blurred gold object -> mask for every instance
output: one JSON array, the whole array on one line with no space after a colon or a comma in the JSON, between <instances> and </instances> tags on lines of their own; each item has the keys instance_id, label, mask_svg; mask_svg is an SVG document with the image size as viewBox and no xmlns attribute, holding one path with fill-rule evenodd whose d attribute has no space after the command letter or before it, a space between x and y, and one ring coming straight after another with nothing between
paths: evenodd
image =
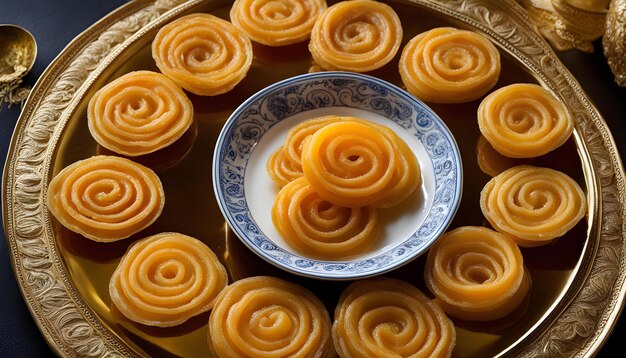
<instances>
[{"instance_id":1,"label":"blurred gold object","mask_svg":"<svg viewBox=\"0 0 626 358\"><path fill-rule=\"evenodd\" d=\"M517 0L524 7L542 35L548 40L553 47L560 51L575 49L590 53L594 51L592 42L602 36L604 32L604 27L607 10L608 0Z\"/></svg>"},{"instance_id":2,"label":"blurred gold object","mask_svg":"<svg viewBox=\"0 0 626 358\"><path fill-rule=\"evenodd\" d=\"M4 102L8 102L9 105L23 102L26 98L30 90L26 88L19 88L23 78L29 72L35 61L37 50L37 46L34 38L31 33L23 28L16 25L4 24L0 24L0 105Z\"/></svg>"},{"instance_id":3,"label":"blurred gold object","mask_svg":"<svg viewBox=\"0 0 626 358\"><path fill-rule=\"evenodd\" d=\"M612 71L615 76L615 81L619 86L626 87L626 0L613 0L607 14L606 21L606 28L603 41L604 54Z\"/></svg>"},{"instance_id":4,"label":"blurred gold object","mask_svg":"<svg viewBox=\"0 0 626 358\"><path fill-rule=\"evenodd\" d=\"M566 2L573 6L583 10L595 12L599 12L606 11L610 4L611 0L566 0Z\"/></svg>"}]
</instances>

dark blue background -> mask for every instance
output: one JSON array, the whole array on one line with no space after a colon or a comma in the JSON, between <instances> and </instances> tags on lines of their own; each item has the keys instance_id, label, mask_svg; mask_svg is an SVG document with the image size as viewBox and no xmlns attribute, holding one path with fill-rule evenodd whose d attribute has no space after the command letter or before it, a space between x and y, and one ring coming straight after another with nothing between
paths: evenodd
<instances>
[{"instance_id":1,"label":"dark blue background","mask_svg":"<svg viewBox=\"0 0 626 358\"><path fill-rule=\"evenodd\" d=\"M104 1L92 0L20 0L14 1L0 0L0 24L5 23L16 24L26 28L37 38L38 48L38 56L33 69L25 79L26 84L32 86L48 65L72 39L96 21L125 2L121 0L108 0ZM0 241L0 357L18 357L49 356L54 354L47 345L32 318L23 300L12 271L3 232ZM613 77L603 56L600 43L596 42L596 52L590 55L577 51L570 51L558 54L561 59L575 76L600 110L612 131L621 154L625 154L626 132L626 89L617 87L613 81ZM8 146L20 109L15 106L9 109L4 104L0 114L0 166L4 166ZM620 322L611 338L602 351L605 354L609 349L614 352L623 351L623 342L619 342L619 337L625 337L624 323Z\"/></svg>"}]
</instances>

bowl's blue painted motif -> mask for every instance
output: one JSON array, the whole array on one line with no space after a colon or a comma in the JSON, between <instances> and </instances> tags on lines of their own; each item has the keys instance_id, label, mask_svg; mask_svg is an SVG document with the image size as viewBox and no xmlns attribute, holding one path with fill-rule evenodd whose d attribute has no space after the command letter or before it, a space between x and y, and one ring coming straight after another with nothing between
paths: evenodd
<instances>
[{"instance_id":1,"label":"bowl's blue painted motif","mask_svg":"<svg viewBox=\"0 0 626 358\"><path fill-rule=\"evenodd\" d=\"M213 184L218 203L229 225L237 235L248 247L267 261L281 268L296 274L325 279L349 279L372 276L386 272L411 260L427 250L449 225L460 203L462 187L462 166L459 151L453 136L445 125L431 109L403 90L387 82L367 75L339 72L321 72L297 76L274 84L253 95L234 111L225 124L217 141L213 162ZM256 144L272 126L282 120L301 112L318 109L324 107L347 107L373 112L390 119L416 137L425 147L434 169L435 187L433 203L425 219L413 234L406 238L397 246L371 257L346 261L323 261L311 259L288 252L275 244L263 233L251 215L244 188L244 177L249 158Z\"/></svg>"}]
</instances>

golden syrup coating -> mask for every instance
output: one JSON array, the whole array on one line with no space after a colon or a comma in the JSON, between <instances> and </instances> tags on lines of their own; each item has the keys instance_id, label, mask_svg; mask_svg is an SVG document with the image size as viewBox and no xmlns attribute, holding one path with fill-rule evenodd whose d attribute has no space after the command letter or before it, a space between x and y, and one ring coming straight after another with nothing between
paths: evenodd
<instances>
[{"instance_id":1,"label":"golden syrup coating","mask_svg":"<svg viewBox=\"0 0 626 358\"><path fill-rule=\"evenodd\" d=\"M333 341L337 352L341 358L362 357L450 357L456 342L456 333L452 323L438 306L415 287L405 282L389 278L374 278L355 282L342 293L335 311L335 319L332 329Z\"/></svg>"},{"instance_id":2,"label":"golden syrup coating","mask_svg":"<svg viewBox=\"0 0 626 358\"><path fill-rule=\"evenodd\" d=\"M396 138L394 133L387 128L357 117L342 116L328 115L307 120L293 127L289 130L285 140L284 153L293 166L302 170L302 165L301 160L304 143L307 140L319 129L331 123L349 120L350 121L359 121L373 126L377 126L387 134Z\"/></svg>"},{"instance_id":3,"label":"golden syrup coating","mask_svg":"<svg viewBox=\"0 0 626 358\"><path fill-rule=\"evenodd\" d=\"M110 281L109 290L112 301L122 314L132 321L151 326L168 327L179 325L192 317L211 309L217 296L228 283L226 270L212 250L199 240L179 233L168 232L155 235L142 239L134 243L122 258Z\"/></svg>"},{"instance_id":4,"label":"golden syrup coating","mask_svg":"<svg viewBox=\"0 0 626 358\"><path fill-rule=\"evenodd\" d=\"M285 155L295 168L298 168L301 172L302 168L301 158L304 143L314 132L328 124L346 119L348 117L328 116L324 116L305 121L293 127L289 130L286 138L284 147Z\"/></svg>"},{"instance_id":5,"label":"golden syrup coating","mask_svg":"<svg viewBox=\"0 0 626 358\"><path fill-rule=\"evenodd\" d=\"M284 46L308 40L317 17L327 7L326 0L236 0L231 7L230 16L231 22L240 29L252 40L268 46Z\"/></svg>"},{"instance_id":6,"label":"golden syrup coating","mask_svg":"<svg viewBox=\"0 0 626 358\"><path fill-rule=\"evenodd\" d=\"M480 200L481 210L489 222L496 230L509 235L521 246L530 247L543 245L564 234L576 225L586 212L586 201L584 192L576 182L564 173L552 169L529 166L517 166L503 172L489 181L482 190Z\"/></svg>"},{"instance_id":7,"label":"golden syrup coating","mask_svg":"<svg viewBox=\"0 0 626 358\"><path fill-rule=\"evenodd\" d=\"M398 159L396 163L395 170L389 188L386 193L385 197L371 204L373 207L388 208L397 205L405 199L417 189L421 183L421 170L414 154L407 144L401 139L397 137ZM385 128L388 134L394 134L391 130Z\"/></svg>"},{"instance_id":8,"label":"golden syrup coating","mask_svg":"<svg viewBox=\"0 0 626 358\"><path fill-rule=\"evenodd\" d=\"M328 357L332 355L330 339L330 319L326 309L316 296L306 289L293 283L269 276L257 276L237 281L226 287L218 297L209 319L209 345L213 353L219 357L235 358L240 357Z\"/></svg>"},{"instance_id":9,"label":"golden syrup coating","mask_svg":"<svg viewBox=\"0 0 626 358\"><path fill-rule=\"evenodd\" d=\"M494 177L508 169L518 165L527 164L528 160L510 158L502 155L493 148L491 144L487 141L485 137L481 135L478 141L476 150L478 166L484 173L492 177Z\"/></svg>"},{"instance_id":10,"label":"golden syrup coating","mask_svg":"<svg viewBox=\"0 0 626 358\"><path fill-rule=\"evenodd\" d=\"M520 249L512 239L488 228L467 226L443 234L429 251L424 273L426 283L429 289L435 296L435 300L446 313L461 319L475 321L490 321L505 317L518 308L528 294L530 286L530 277L523 263L523 259Z\"/></svg>"},{"instance_id":11,"label":"golden syrup coating","mask_svg":"<svg viewBox=\"0 0 626 358\"><path fill-rule=\"evenodd\" d=\"M192 14L173 21L160 29L152 43L152 56L161 72L188 91L198 95L213 96L225 93L234 88L246 75L251 65L253 56L251 42L243 32L228 22L208 14Z\"/></svg>"},{"instance_id":12,"label":"golden syrup coating","mask_svg":"<svg viewBox=\"0 0 626 358\"><path fill-rule=\"evenodd\" d=\"M395 145L398 152L398 159L393 176L387 189L384 197L371 204L377 207L390 207L398 204L413 192L421 184L421 172L415 156L407 144L396 135L393 131L386 127L357 117L329 115L308 120L301 123L290 129L285 140L284 146L279 150L271 155L266 166L270 178L282 187L292 180L302 175L302 152L306 141L321 128L329 124L338 122L349 121L362 123L373 127L391 140Z\"/></svg>"},{"instance_id":13,"label":"golden syrup coating","mask_svg":"<svg viewBox=\"0 0 626 358\"><path fill-rule=\"evenodd\" d=\"M319 193L321 197L337 205L357 207L366 206L383 198L394 174L397 157L397 151L393 141L371 125L355 121L342 121L327 125L315 132L307 142L302 154L303 172L313 188Z\"/></svg>"},{"instance_id":14,"label":"golden syrup coating","mask_svg":"<svg viewBox=\"0 0 626 358\"><path fill-rule=\"evenodd\" d=\"M486 38L474 32L447 27L431 29L416 36L404 47L399 65L401 77L409 92L422 100L438 103L457 103L468 102L479 98L490 90L498 80L501 66L499 53L495 46Z\"/></svg>"},{"instance_id":15,"label":"golden syrup coating","mask_svg":"<svg viewBox=\"0 0 626 358\"><path fill-rule=\"evenodd\" d=\"M293 180L303 175L301 167L299 168L294 167L293 163L286 157L283 147L281 147L270 156L266 165L266 169L271 179L281 187L284 186Z\"/></svg>"},{"instance_id":16,"label":"golden syrup coating","mask_svg":"<svg viewBox=\"0 0 626 358\"><path fill-rule=\"evenodd\" d=\"M498 152L508 157L515 158L526 158L539 156L547 153L562 145L570 136L573 131L573 121L566 107L553 95L547 90L535 84L514 84L499 89L487 96L481 103L478 110L478 120L480 131Z\"/></svg>"},{"instance_id":17,"label":"golden syrup coating","mask_svg":"<svg viewBox=\"0 0 626 358\"><path fill-rule=\"evenodd\" d=\"M174 167L184 159L192 150L194 143L198 136L198 125L196 121L192 121L191 125L180 138L170 145L162 149L155 152L140 156L132 157L132 160L137 163L145 166L153 170L158 174L167 169ZM95 155L116 155L116 153L100 145L96 145Z\"/></svg>"},{"instance_id":18,"label":"golden syrup coating","mask_svg":"<svg viewBox=\"0 0 626 358\"><path fill-rule=\"evenodd\" d=\"M398 203L415 190L421 180L417 160L408 146L389 129L354 117L335 117L336 121L320 128L306 141L302 153L302 164L305 177L322 198L340 206L357 207L372 205L379 207L388 207Z\"/></svg>"},{"instance_id":19,"label":"golden syrup coating","mask_svg":"<svg viewBox=\"0 0 626 358\"><path fill-rule=\"evenodd\" d=\"M306 178L301 177L289 183L281 189L277 196L272 211L272 220L278 231L285 240L308 257L314 257L324 259L344 259L362 253L371 247L377 241L379 230L379 223L376 209L371 207L356 207L352 208L337 206L321 198L309 184Z\"/></svg>"},{"instance_id":20,"label":"golden syrup coating","mask_svg":"<svg viewBox=\"0 0 626 358\"><path fill-rule=\"evenodd\" d=\"M353 0L340 2L327 8L318 18L311 34L311 40L309 48L315 62L325 70L342 70L358 72L365 72L374 70L383 66L393 59L399 48L403 32L399 17L391 7L385 4L369 0Z\"/></svg>"},{"instance_id":21,"label":"golden syrup coating","mask_svg":"<svg viewBox=\"0 0 626 358\"><path fill-rule=\"evenodd\" d=\"M95 156L72 164L61 171L50 182L47 193L47 207L63 226L94 241L101 242L111 242L126 238L142 230L154 222L159 216L164 206L164 191L159 177L150 169L127 159L113 156Z\"/></svg>"},{"instance_id":22,"label":"golden syrup coating","mask_svg":"<svg viewBox=\"0 0 626 358\"><path fill-rule=\"evenodd\" d=\"M88 126L93 137L100 145L114 152L128 156L137 156L147 154L163 148L173 143L181 137L193 122L193 107L191 102L180 87L165 76L159 73L148 71L135 71L122 76L97 91L89 102L88 111Z\"/></svg>"}]
</instances>

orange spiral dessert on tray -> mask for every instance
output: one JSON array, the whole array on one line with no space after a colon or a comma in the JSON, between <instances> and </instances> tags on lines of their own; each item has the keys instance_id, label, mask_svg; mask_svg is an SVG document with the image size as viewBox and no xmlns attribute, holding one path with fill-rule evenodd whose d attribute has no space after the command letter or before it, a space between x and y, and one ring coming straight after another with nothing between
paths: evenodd
<instances>
[{"instance_id":1,"label":"orange spiral dessert on tray","mask_svg":"<svg viewBox=\"0 0 626 358\"><path fill-rule=\"evenodd\" d=\"M429 289L436 297L435 301L441 306L446 313L458 318L475 321L490 321L506 317L519 307L529 292L530 284L530 277L524 265L521 251L511 238L490 229L482 227L462 227L442 235L430 250L424 272L426 283Z\"/></svg>"},{"instance_id":2,"label":"orange spiral dessert on tray","mask_svg":"<svg viewBox=\"0 0 626 358\"><path fill-rule=\"evenodd\" d=\"M499 52L493 44L486 38L474 32L447 27L433 29L420 34L409 41L403 50L399 65L401 77L409 92L422 100L439 103L458 103L471 101L479 98L490 90L498 80L501 68Z\"/></svg>"},{"instance_id":3,"label":"orange spiral dessert on tray","mask_svg":"<svg viewBox=\"0 0 626 358\"><path fill-rule=\"evenodd\" d=\"M126 238L142 230L154 222L159 216L164 206L164 194L161 182L156 174L150 169L126 159L112 156L95 156L72 164L61 171L50 182L47 193L47 205L51 213L67 228L92 240L100 242L111 242Z\"/></svg>"},{"instance_id":4,"label":"orange spiral dessert on tray","mask_svg":"<svg viewBox=\"0 0 626 358\"><path fill-rule=\"evenodd\" d=\"M306 142L302 152L302 164L304 174L313 188L324 199L339 206L354 207L373 205L380 207L388 207L398 203L414 191L421 180L417 160L407 145L390 130L382 126L373 124L358 118L348 117L336 117L338 120L324 126L316 131Z\"/></svg>"},{"instance_id":5,"label":"orange spiral dessert on tray","mask_svg":"<svg viewBox=\"0 0 626 358\"><path fill-rule=\"evenodd\" d=\"M102 146L114 152L128 156L136 156L150 153L163 148L173 143L181 137L190 126L193 120L193 107L191 102L180 87L165 76L159 73L147 71L135 71L122 76L108 84L95 93L89 102L88 113L88 126L93 137Z\"/></svg>"},{"instance_id":6,"label":"orange spiral dessert on tray","mask_svg":"<svg viewBox=\"0 0 626 358\"><path fill-rule=\"evenodd\" d=\"M576 225L586 212L586 201L584 192L574 180L565 174L553 169L528 166L518 166L507 170L492 179L486 184L481 193L480 204L483 213L491 225L499 231L508 234L521 246L529 247L543 245L564 234Z\"/></svg>"},{"instance_id":7,"label":"orange spiral dessert on tray","mask_svg":"<svg viewBox=\"0 0 626 358\"><path fill-rule=\"evenodd\" d=\"M327 259L343 259L363 252L372 246L378 237L379 223L376 209L371 207L348 208L335 205L321 198L309 184L306 178L302 177L289 183L283 187L277 196L272 211L272 221L279 232L289 243L308 256Z\"/></svg>"},{"instance_id":8,"label":"orange spiral dessert on tray","mask_svg":"<svg viewBox=\"0 0 626 358\"><path fill-rule=\"evenodd\" d=\"M252 40L268 46L284 46L308 40L317 17L327 6L326 0L236 0L230 9L230 18L233 24L240 29Z\"/></svg>"},{"instance_id":9,"label":"orange spiral dessert on tray","mask_svg":"<svg viewBox=\"0 0 626 358\"><path fill-rule=\"evenodd\" d=\"M228 92L245 77L252 63L252 46L250 41L244 33L230 23L217 17L207 14L192 14L173 21L160 29L152 43L152 55L158 67L162 73L187 90L198 95L213 96Z\"/></svg>"},{"instance_id":10,"label":"orange spiral dessert on tray","mask_svg":"<svg viewBox=\"0 0 626 358\"><path fill-rule=\"evenodd\" d=\"M393 59L399 48L402 38L402 27L398 16L391 7L385 4L369 0L354 0L340 2L327 8L318 18L312 31L309 48L315 62L325 70L344 70L358 72L365 72L374 70L383 66Z\"/></svg>"},{"instance_id":11,"label":"orange spiral dessert on tray","mask_svg":"<svg viewBox=\"0 0 626 358\"><path fill-rule=\"evenodd\" d=\"M553 95L547 90L538 85L530 84L514 84L499 89L487 96L481 103L478 110L478 120L480 131L498 152L506 156L514 158L526 158L539 156L547 153L562 145L570 136L573 131L573 121L566 107Z\"/></svg>"},{"instance_id":12,"label":"orange spiral dessert on tray","mask_svg":"<svg viewBox=\"0 0 626 358\"><path fill-rule=\"evenodd\" d=\"M211 313L209 324L209 343L212 353L220 357L234 358L240 357L329 357L332 353L330 338L330 319L325 307L310 291L296 284L268 276L257 276L237 281L225 288L218 297Z\"/></svg>"},{"instance_id":13,"label":"orange spiral dessert on tray","mask_svg":"<svg viewBox=\"0 0 626 358\"><path fill-rule=\"evenodd\" d=\"M228 279L225 269L211 249L197 239L178 233L161 233L138 241L132 245L123 257L111 278L109 288L111 299L120 312L132 321L151 326L169 327L181 324L190 318L211 309L217 296L227 284Z\"/></svg>"},{"instance_id":14,"label":"orange spiral dessert on tray","mask_svg":"<svg viewBox=\"0 0 626 358\"><path fill-rule=\"evenodd\" d=\"M405 282L389 278L376 278L354 282L342 294L335 310L335 319L332 329L333 341L337 352L341 358L360 357L450 357L456 341L456 333L452 323L438 306L415 287Z\"/></svg>"}]
</instances>

